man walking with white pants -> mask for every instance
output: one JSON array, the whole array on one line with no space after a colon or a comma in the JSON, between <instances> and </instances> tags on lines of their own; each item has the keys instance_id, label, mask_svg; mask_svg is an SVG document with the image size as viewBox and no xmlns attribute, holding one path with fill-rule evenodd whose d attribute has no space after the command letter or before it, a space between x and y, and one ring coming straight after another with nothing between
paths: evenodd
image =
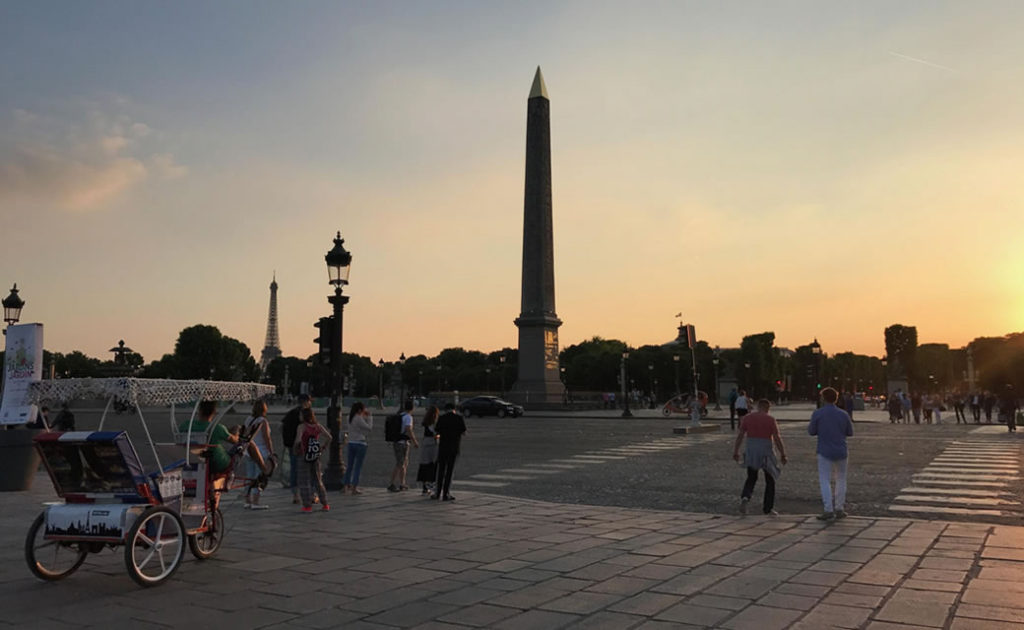
<instances>
[{"instance_id":1,"label":"man walking with white pants","mask_svg":"<svg viewBox=\"0 0 1024 630\"><path fill-rule=\"evenodd\" d=\"M823 521L831 521L846 517L845 506L847 464L848 459L847 438L853 436L853 425L849 415L835 405L838 398L838 391L829 387L822 390L821 395L825 404L813 413L808 428L808 433L813 436L817 436L817 452L819 480L824 509L824 513L816 518ZM834 499L831 479L834 471L835 475Z\"/></svg>"}]
</instances>

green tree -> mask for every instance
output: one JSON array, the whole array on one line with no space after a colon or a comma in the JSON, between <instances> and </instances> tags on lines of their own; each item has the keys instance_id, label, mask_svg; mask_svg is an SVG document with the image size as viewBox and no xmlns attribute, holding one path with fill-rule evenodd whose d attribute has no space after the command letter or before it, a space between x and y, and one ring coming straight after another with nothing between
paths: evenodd
<instances>
[{"instance_id":1,"label":"green tree","mask_svg":"<svg viewBox=\"0 0 1024 630\"><path fill-rule=\"evenodd\" d=\"M172 365L174 378L193 379L207 379L231 381L240 381L255 380L259 371L248 347L242 342L222 334L219 329L213 326L198 324L182 330L175 345L174 358Z\"/></svg>"},{"instance_id":2,"label":"green tree","mask_svg":"<svg viewBox=\"0 0 1024 630\"><path fill-rule=\"evenodd\" d=\"M775 389L774 382L777 372L778 354L774 346L775 336L773 332L765 332L760 334L748 335L743 338L740 348L740 356L741 364L738 369L741 387L745 386L750 397L774 397ZM748 362L750 367L745 367Z\"/></svg>"}]
</instances>

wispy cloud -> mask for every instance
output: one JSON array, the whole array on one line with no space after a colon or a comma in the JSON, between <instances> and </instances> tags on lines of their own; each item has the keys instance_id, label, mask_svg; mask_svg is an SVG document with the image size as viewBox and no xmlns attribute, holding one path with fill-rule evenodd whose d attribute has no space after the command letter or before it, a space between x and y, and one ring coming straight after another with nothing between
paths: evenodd
<instances>
[{"instance_id":1,"label":"wispy cloud","mask_svg":"<svg viewBox=\"0 0 1024 630\"><path fill-rule=\"evenodd\" d=\"M0 186L0 201L28 201L73 210L88 210L100 208L120 197L149 178L174 179L187 175L187 168L179 164L171 153L154 151L155 140L150 126L123 114L115 113L121 106L117 102L105 104L91 103L74 107L58 113L43 113L22 109L15 110L5 119L0 119Z\"/></svg>"},{"instance_id":2,"label":"wispy cloud","mask_svg":"<svg viewBox=\"0 0 1024 630\"><path fill-rule=\"evenodd\" d=\"M892 51L889 51L889 54L902 59L925 65L950 72L956 73L958 71L952 68L915 57Z\"/></svg>"}]
</instances>

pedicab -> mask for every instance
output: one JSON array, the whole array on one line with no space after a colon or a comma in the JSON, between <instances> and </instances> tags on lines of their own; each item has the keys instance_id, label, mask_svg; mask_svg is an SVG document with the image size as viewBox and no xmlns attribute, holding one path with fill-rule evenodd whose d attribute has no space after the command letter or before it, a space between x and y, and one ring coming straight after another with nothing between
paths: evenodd
<instances>
[{"instance_id":1,"label":"pedicab","mask_svg":"<svg viewBox=\"0 0 1024 630\"><path fill-rule=\"evenodd\" d=\"M30 384L29 398L33 403L62 403L77 399L107 399L97 431L47 432L35 436L35 444L61 501L48 504L31 525L25 543L25 557L32 574L45 581L56 581L73 574L90 554L122 547L125 567L134 581L145 587L159 585L174 574L182 561L186 544L197 559L211 558L221 546L226 530L219 504L220 494L237 485L234 480L235 463L249 445L243 437L228 450L232 462L226 471L215 472L209 460L209 437L222 418L236 403L257 400L276 393L273 385L213 381L123 378L45 380ZM109 412L115 405L135 410L153 466L148 473L126 430L103 430ZM151 433L142 409L169 405L172 443L156 443ZM203 427L195 417L202 401L230 401L228 406ZM175 406L194 403L191 418L179 424L175 418Z\"/></svg>"},{"instance_id":2,"label":"pedicab","mask_svg":"<svg viewBox=\"0 0 1024 630\"><path fill-rule=\"evenodd\" d=\"M662 413L665 417L669 417L674 413L681 414L687 417L691 415L691 405L694 398L692 393L682 393L668 400L662 407ZM697 398L700 406L701 418L705 418L708 412L706 407L708 400L707 394L699 390Z\"/></svg>"}]
</instances>

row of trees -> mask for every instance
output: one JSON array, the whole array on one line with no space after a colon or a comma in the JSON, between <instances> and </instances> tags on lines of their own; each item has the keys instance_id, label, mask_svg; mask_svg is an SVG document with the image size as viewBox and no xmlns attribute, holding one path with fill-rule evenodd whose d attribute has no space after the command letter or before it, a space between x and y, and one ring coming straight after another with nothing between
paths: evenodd
<instances>
[{"instance_id":1,"label":"row of trees","mask_svg":"<svg viewBox=\"0 0 1024 630\"><path fill-rule=\"evenodd\" d=\"M699 390L714 392L717 380L726 389L734 384L756 397L811 398L824 386L867 392L885 392L886 380L907 380L912 391L966 390L971 368L980 387L995 391L1009 384L1024 392L1024 333L974 339L966 348L952 349L946 344L918 344L916 328L897 324L884 330L888 367L879 358L847 352L827 355L815 341L792 350L776 348L774 332L744 336L739 348L719 349L699 341L692 354L696 372L684 337L672 343L631 348L623 341L598 337L564 348L560 354L562 377L568 388L577 396L622 391L620 376L624 352L630 353L625 363L629 389L662 400L682 391L692 391L695 372ZM96 377L127 373L150 378L163 378L262 381L277 384L282 394L297 395L305 382L316 395L328 392L328 370L314 356L276 358L262 374L248 346L208 325L194 325L181 331L172 352L148 364L135 352L124 354L124 362L102 361L76 351L67 354L44 352L46 371L59 377ZM416 355L399 362L375 362L369 357L343 352L344 394L362 397L459 390L463 392L503 392L512 386L518 371L518 351L510 347L489 353L450 347L435 356Z\"/></svg>"}]
</instances>

